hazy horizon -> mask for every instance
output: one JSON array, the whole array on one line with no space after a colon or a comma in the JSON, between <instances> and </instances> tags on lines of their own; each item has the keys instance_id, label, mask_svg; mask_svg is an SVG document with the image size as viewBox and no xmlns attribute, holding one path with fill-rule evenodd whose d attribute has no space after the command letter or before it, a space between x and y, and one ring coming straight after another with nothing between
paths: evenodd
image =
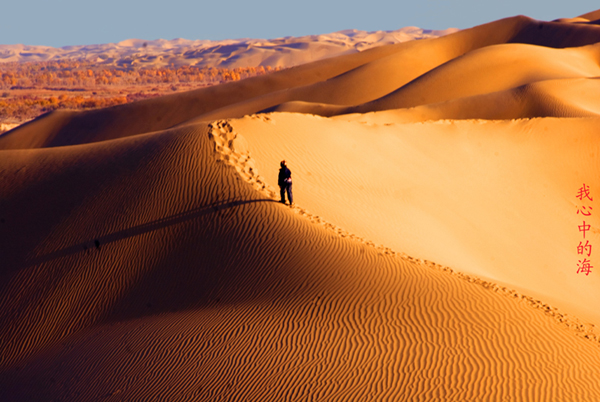
<instances>
[{"instance_id":1,"label":"hazy horizon","mask_svg":"<svg viewBox=\"0 0 600 402\"><path fill-rule=\"evenodd\" d=\"M473 0L456 0L448 1L432 0L416 3L396 3L381 0L369 3L369 7L365 8L363 3L337 1L325 3L312 0L294 8L267 0L251 3L237 1L228 3L227 8L217 4L199 4L184 0L175 0L169 3L170 7L166 9L161 3L152 1L143 3L108 0L99 8L95 5L65 0L60 6L36 0L30 3L12 2L4 5L5 20L0 27L0 45L18 44L60 47L78 45L114 43L133 38L148 40L181 38L193 40L216 40L249 38L270 39L291 36L300 36L329 33L349 29L369 31L395 30L407 26L414 26L429 30L443 30L449 28L465 29L491 21L516 15L523 15L542 20L574 17L594 10L599 6L590 0L564 3L548 3L537 0L524 3L513 0L501 3L482 4Z\"/></svg>"}]
</instances>

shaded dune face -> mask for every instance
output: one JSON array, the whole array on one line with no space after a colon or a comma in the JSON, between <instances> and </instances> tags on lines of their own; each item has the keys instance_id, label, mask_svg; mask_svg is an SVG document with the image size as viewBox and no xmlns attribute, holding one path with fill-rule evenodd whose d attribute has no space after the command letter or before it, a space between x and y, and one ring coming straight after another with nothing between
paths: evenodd
<instances>
[{"instance_id":1,"label":"shaded dune face","mask_svg":"<svg viewBox=\"0 0 600 402\"><path fill-rule=\"evenodd\" d=\"M592 326L599 282L596 275L578 275L563 266L578 259L570 241L578 237L574 195L583 182L598 192L597 45L600 29L597 25L562 22L544 23L517 16L439 38L381 47L238 82L101 110L51 113L0 137L0 400L370 400L600 400L600 338ZM278 203L276 181L278 161L286 158L294 174L295 208ZM588 240L600 245L599 220L593 215ZM299 112L263 114L237 118L266 108ZM588 321L576 320L570 308ZM533 225L540 233L527 235ZM439 119L475 119L460 122Z\"/></svg>"}]
</instances>

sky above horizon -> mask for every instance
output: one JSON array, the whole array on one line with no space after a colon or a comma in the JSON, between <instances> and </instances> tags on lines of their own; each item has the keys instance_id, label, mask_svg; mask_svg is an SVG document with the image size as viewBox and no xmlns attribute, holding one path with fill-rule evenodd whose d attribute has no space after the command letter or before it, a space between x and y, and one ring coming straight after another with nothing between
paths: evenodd
<instances>
[{"instance_id":1,"label":"sky above horizon","mask_svg":"<svg viewBox=\"0 0 600 402\"><path fill-rule=\"evenodd\" d=\"M149 40L182 38L216 40L246 38L272 39L287 36L299 36L328 33L348 29L371 31L399 29L408 26L438 30L453 27L463 29L515 15L523 15L542 20L570 18L596 10L600 5L590 0L575 0L567 2L550 2L546 0L493 0L414 0L410 2L385 0L358 1L354 0L307 0L295 3L269 0L214 2L183 0L172 0L165 2L154 0L105 0L101 2L92 2L69 0L35 0L25 1L9 0L2 7L3 20L0 26L0 44L21 44L60 47L64 46L111 43L133 38Z\"/></svg>"}]
</instances>

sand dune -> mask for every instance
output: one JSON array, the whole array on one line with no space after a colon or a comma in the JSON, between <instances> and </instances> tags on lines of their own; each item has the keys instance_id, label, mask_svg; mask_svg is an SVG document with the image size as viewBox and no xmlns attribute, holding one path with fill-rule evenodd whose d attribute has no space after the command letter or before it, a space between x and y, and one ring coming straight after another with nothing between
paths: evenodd
<instances>
[{"instance_id":1,"label":"sand dune","mask_svg":"<svg viewBox=\"0 0 600 402\"><path fill-rule=\"evenodd\" d=\"M599 97L600 81L595 77L591 78L548 80L536 82L508 90L456 99L439 103L377 113L369 114L369 121L373 123L385 124L390 123L407 123L449 119L454 120L476 119L499 120L519 119L541 117L600 117L600 101ZM313 114L328 115L332 110L327 105L290 103L282 105L278 110L285 111L314 110ZM360 118L359 115L348 119Z\"/></svg>"},{"instance_id":2,"label":"sand dune","mask_svg":"<svg viewBox=\"0 0 600 402\"><path fill-rule=\"evenodd\" d=\"M600 348L559 323L556 316L531 308L526 299L502 294L502 288L478 286L439 270L386 254L356 240L345 238L262 195L241 178L234 167L245 167L226 149L215 151L206 126L199 126L81 146L10 152L2 161L4 171L28 163L27 172L18 171L8 187L11 202L6 204L2 247L13 256L4 288L2 304L16 307L3 311L2 337L10 347L2 353L4 400L30 400L38 397L86 400L111 396L128 400L163 397L177 398L274 400L303 398L338 399L398 397L402 400L441 398L446 399L556 397L597 398L595 365L600 357ZM20 237L6 236L17 227L29 228ZM26 208L27 216L15 213Z\"/></svg>"},{"instance_id":3,"label":"sand dune","mask_svg":"<svg viewBox=\"0 0 600 402\"><path fill-rule=\"evenodd\" d=\"M582 220L589 225L585 240L600 245L600 224L591 199L584 211L576 194L584 183L596 198L599 190L598 49L600 26L575 22L543 22L517 16L438 38L376 47L229 84L88 112L56 111L0 136L0 340L0 401L69 400L517 400L600 400L599 274L594 250L591 274L576 273ZM277 167L286 158L293 172L295 207L277 203Z\"/></svg>"},{"instance_id":4,"label":"sand dune","mask_svg":"<svg viewBox=\"0 0 600 402\"><path fill-rule=\"evenodd\" d=\"M90 45L69 46L57 48L47 46L15 45L0 45L0 62L26 62L72 60L90 60L104 66L138 67L182 66L213 67L228 68L261 66L282 67L289 67L347 53L354 53L375 47L418 39L433 38L456 32L455 27L444 30L426 30L415 27L406 27L398 30L369 32L356 30L346 30L327 34L271 39L245 39L216 41L179 39L169 40L160 39L156 40L129 39L117 43Z\"/></svg>"},{"instance_id":5,"label":"sand dune","mask_svg":"<svg viewBox=\"0 0 600 402\"><path fill-rule=\"evenodd\" d=\"M297 201L308 209L351 232L418 258L427 259L501 282L521 286L545 300L551 300L597 322L600 318L596 308L600 303L598 278L569 275L567 267L577 268L578 257L576 247L582 234L577 231L576 193L583 182L594 188L600 186L597 175L600 148L596 129L600 119L544 119L513 121L447 121L413 124L392 124L385 114L353 115L353 121L345 121L344 116L331 120L294 114L276 114L268 122L250 117L231 123L254 158L258 172L263 172L267 182L276 187L275 167L284 149L287 159L294 160L298 177L296 187L299 194L310 195ZM600 241L598 233L586 236L592 244ZM592 216L587 220L595 225L598 219Z\"/></svg>"},{"instance_id":6,"label":"sand dune","mask_svg":"<svg viewBox=\"0 0 600 402\"><path fill-rule=\"evenodd\" d=\"M590 22L594 22L600 20L600 10L596 10L579 16L578 18L584 19Z\"/></svg>"},{"instance_id":7,"label":"sand dune","mask_svg":"<svg viewBox=\"0 0 600 402\"><path fill-rule=\"evenodd\" d=\"M380 98L390 103L393 108L393 98L399 98L418 81L417 87L426 91L416 95L412 93L406 94L405 102L412 102L412 106L427 103L420 98L427 97L433 102L440 98L439 92L449 85L456 89L470 82L471 77L461 84L462 76L448 76L437 73L438 69L450 74L454 65L458 64L477 71L480 78L485 77L485 70L476 70L476 66L469 63L461 64L462 59L472 60L476 62L485 61L480 54L501 53L503 48L522 48L525 44L535 45L524 49L534 49L556 68L536 72L539 76L522 76L517 66L508 67L517 72L522 79L520 84L546 76L553 77L552 73L568 77L577 77L586 72L580 70L576 59L573 66L560 66L561 62L553 60L559 53L546 57L553 52L553 48L580 47L597 42L600 37L600 26L570 26L572 24L544 23L524 17L514 17L465 30L439 38L406 43L395 45L396 51L386 57L381 57L362 64L336 77L311 84L266 94L262 96L225 106L200 115L196 120L209 120L242 116L263 111L277 111L281 104L292 102L322 103L336 106L318 107L315 111L299 110L304 113L314 113L326 109L328 115L343 113L363 112L375 107ZM582 49L576 57L586 64L590 74L594 72L594 46L587 50ZM524 70L530 66L533 71L540 66L536 59L525 54L520 55L528 60ZM511 55L507 52L500 56L506 63L517 62L519 55ZM492 90L496 77L483 83ZM422 88L425 81L432 84L429 88ZM510 77L505 77L504 82L508 88ZM431 79L437 78L443 82L435 82L435 88ZM568 49L564 49L564 56L570 56ZM505 44L490 50L486 47ZM398 91L397 96L393 96L394 91ZM477 90L474 84L471 90ZM454 91L454 96L461 93Z\"/></svg>"},{"instance_id":8,"label":"sand dune","mask_svg":"<svg viewBox=\"0 0 600 402\"><path fill-rule=\"evenodd\" d=\"M328 116L398 109L397 114L405 117L405 122L444 119L463 119L470 118L501 119L555 116L560 117L583 117L596 115L597 105L597 78L600 74L600 67L597 61L600 48L597 44L578 48L556 49L527 45L506 44L506 45L489 46L447 63L423 75L382 98L353 107L346 107L322 103L300 102L287 102L267 110L272 111L307 113Z\"/></svg>"},{"instance_id":9,"label":"sand dune","mask_svg":"<svg viewBox=\"0 0 600 402\"><path fill-rule=\"evenodd\" d=\"M504 44L506 45L489 46L469 53L462 57L453 60L423 75L397 90L382 98L349 111L360 112L395 109L442 102L449 100L504 90L543 80L567 78L594 77L600 75L600 67L597 61L600 54L600 45L591 45L580 48L554 49L538 46L518 44Z\"/></svg>"}]
</instances>

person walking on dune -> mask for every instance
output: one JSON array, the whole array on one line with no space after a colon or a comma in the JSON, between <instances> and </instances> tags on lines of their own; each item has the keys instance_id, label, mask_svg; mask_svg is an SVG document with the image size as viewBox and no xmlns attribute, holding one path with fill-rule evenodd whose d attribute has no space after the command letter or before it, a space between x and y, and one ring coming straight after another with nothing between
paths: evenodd
<instances>
[{"instance_id":1,"label":"person walking on dune","mask_svg":"<svg viewBox=\"0 0 600 402\"><path fill-rule=\"evenodd\" d=\"M281 203L285 204L285 195L287 192L287 196L291 207L293 205L292 184L291 173L290 169L286 165L286 161L284 160L280 162L280 167L278 179L278 184L280 188Z\"/></svg>"}]
</instances>

